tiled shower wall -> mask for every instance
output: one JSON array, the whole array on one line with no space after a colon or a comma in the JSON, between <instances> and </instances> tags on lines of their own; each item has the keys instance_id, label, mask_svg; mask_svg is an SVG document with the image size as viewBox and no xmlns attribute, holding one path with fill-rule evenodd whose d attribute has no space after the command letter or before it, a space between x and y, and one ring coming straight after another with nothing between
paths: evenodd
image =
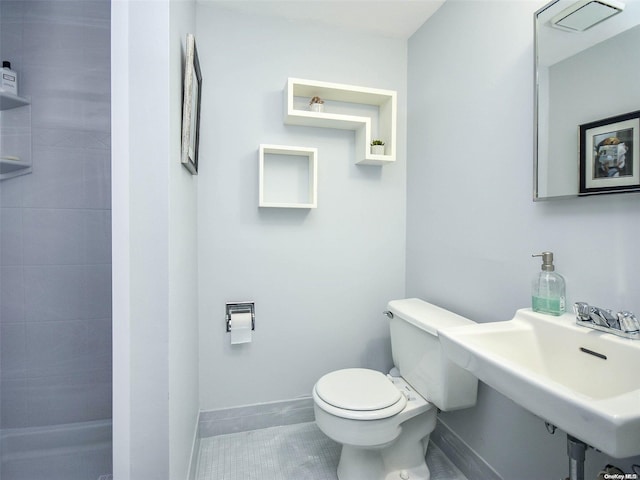
<instances>
[{"instance_id":1,"label":"tiled shower wall","mask_svg":"<svg viewBox=\"0 0 640 480\"><path fill-rule=\"evenodd\" d=\"M110 2L106 0L80 0L14 1L0 0L0 52L3 60L9 60L19 75L19 94L31 98L33 173L0 182L0 423L1 429L42 426L111 418L111 225L110 196Z\"/></svg>"}]
</instances>

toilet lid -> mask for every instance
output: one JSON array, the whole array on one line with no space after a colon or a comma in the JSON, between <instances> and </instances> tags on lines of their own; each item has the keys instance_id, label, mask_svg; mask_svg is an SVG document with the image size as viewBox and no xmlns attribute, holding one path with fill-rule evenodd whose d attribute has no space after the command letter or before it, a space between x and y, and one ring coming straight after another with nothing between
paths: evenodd
<instances>
[{"instance_id":1,"label":"toilet lid","mask_svg":"<svg viewBox=\"0 0 640 480\"><path fill-rule=\"evenodd\" d=\"M384 374L374 370L358 368L352 368L332 372L323 376L317 383L315 389L318 396L325 402L335 407L342 409L360 411L371 411L384 409L397 403L402 399L402 394Z\"/></svg>"}]
</instances>

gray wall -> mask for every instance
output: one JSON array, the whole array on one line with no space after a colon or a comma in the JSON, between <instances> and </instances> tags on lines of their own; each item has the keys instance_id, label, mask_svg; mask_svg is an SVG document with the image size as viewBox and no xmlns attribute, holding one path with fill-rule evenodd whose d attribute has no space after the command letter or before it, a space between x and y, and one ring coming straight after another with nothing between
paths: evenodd
<instances>
[{"instance_id":1,"label":"gray wall","mask_svg":"<svg viewBox=\"0 0 640 480\"><path fill-rule=\"evenodd\" d=\"M198 217L201 410L205 410L310 396L313 383L324 373L338 368L366 366L386 371L391 361L387 319L381 314L388 300L404 296L405 217L406 41L322 28L316 25L229 12L207 2L198 5L197 32L203 77L201 159L199 182ZM288 76L398 90L398 160L394 165L354 166L354 131L283 125L283 90ZM260 143L318 147L318 209L304 210L258 208L258 148ZM225 301L251 300L256 302L256 327L252 344L231 347L224 321Z\"/></svg>"},{"instance_id":2,"label":"gray wall","mask_svg":"<svg viewBox=\"0 0 640 480\"><path fill-rule=\"evenodd\" d=\"M0 351L1 428L32 427L111 418L111 285L110 136L110 7L108 1L54 1L0 1L2 59L10 60L19 77L19 94L31 97L33 173L0 182Z\"/></svg>"},{"instance_id":3,"label":"gray wall","mask_svg":"<svg viewBox=\"0 0 640 480\"><path fill-rule=\"evenodd\" d=\"M529 256L547 249L555 252L557 269L567 280L567 304L582 300L614 308L640 311L637 276L640 260L636 239L640 233L638 195L608 196L539 203L532 203L533 39L532 16L542 2L448 1L409 41L408 95L407 296L419 296L479 322L511 319L516 309L530 305L530 279L539 269L539 260ZM506 479L565 478L568 469L564 434L547 435L543 422L488 387L481 385L478 405L473 409L442 415L442 419ZM586 478L592 478L609 461L630 471L629 460L619 461L589 450Z\"/></svg>"},{"instance_id":4,"label":"gray wall","mask_svg":"<svg viewBox=\"0 0 640 480\"><path fill-rule=\"evenodd\" d=\"M198 453L191 450L197 447L196 438L199 409L199 353L198 349L199 335L198 312L198 253L197 222L198 178L191 175L178 161L181 151L182 102L183 66L186 47L186 34L195 32L196 1L181 1L170 4L169 73L170 94L169 98L170 138L168 159L169 163L169 260L168 264L170 281L169 304L169 414L170 479L186 478L193 456Z\"/></svg>"},{"instance_id":5,"label":"gray wall","mask_svg":"<svg viewBox=\"0 0 640 480\"><path fill-rule=\"evenodd\" d=\"M160 2L150 1L112 2L113 176L114 417L114 477L123 480L159 480L187 478L197 425L198 407L197 237L196 232L198 178L191 175L180 163L182 75L185 37L195 26L195 1Z\"/></svg>"}]
</instances>

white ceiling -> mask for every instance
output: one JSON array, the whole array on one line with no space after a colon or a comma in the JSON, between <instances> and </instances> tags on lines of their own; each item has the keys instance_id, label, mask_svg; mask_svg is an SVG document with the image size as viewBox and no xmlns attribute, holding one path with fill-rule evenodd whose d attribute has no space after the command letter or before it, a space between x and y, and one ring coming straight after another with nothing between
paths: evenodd
<instances>
[{"instance_id":1,"label":"white ceiling","mask_svg":"<svg viewBox=\"0 0 640 480\"><path fill-rule=\"evenodd\" d=\"M408 39L446 0L290 0L200 0L206 3L212 2L227 8L258 15L276 16L299 22L305 22L312 24L326 25L397 38Z\"/></svg>"}]
</instances>

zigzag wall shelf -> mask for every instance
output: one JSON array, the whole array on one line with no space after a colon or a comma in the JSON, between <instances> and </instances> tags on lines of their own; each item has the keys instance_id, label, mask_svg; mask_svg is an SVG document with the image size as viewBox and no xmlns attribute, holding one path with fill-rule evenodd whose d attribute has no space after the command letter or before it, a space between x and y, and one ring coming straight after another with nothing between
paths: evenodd
<instances>
[{"instance_id":1,"label":"zigzag wall shelf","mask_svg":"<svg viewBox=\"0 0 640 480\"><path fill-rule=\"evenodd\" d=\"M284 90L284 124L355 130L356 140L356 164L383 165L396 161L397 92L393 91L295 78L289 78ZM373 138L382 139L385 143L385 153L381 155L371 154L369 146ZM316 95L325 101L323 112L310 111L308 105L310 99Z\"/></svg>"}]
</instances>

